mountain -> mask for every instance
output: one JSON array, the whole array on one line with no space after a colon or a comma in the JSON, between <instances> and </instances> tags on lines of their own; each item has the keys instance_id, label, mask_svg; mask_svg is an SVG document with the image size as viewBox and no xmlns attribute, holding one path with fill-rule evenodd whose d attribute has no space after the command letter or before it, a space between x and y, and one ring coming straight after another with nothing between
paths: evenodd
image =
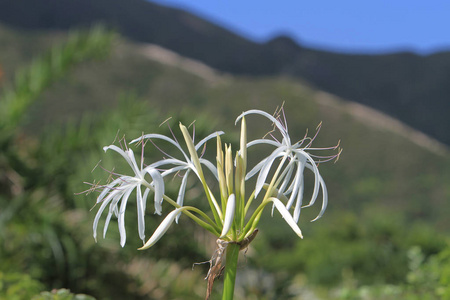
<instances>
[{"instance_id":1,"label":"mountain","mask_svg":"<svg viewBox=\"0 0 450 300\"><path fill-rule=\"evenodd\" d=\"M450 146L450 123L447 116L450 111L450 52L444 52L422 57L412 53L397 53L382 55L355 55L335 53L305 48L285 36L278 37L266 43L256 43L182 10L165 7L142 0L42 0L38 1L26 0L1 0L0 5L0 21L11 26L30 29L66 29L74 27L87 26L93 23L102 22L115 28L124 35L136 41L156 44L188 57L201 61L218 70L234 74L268 76L286 75L301 79L320 89L347 99L378 109L427 134Z\"/></svg>"}]
</instances>

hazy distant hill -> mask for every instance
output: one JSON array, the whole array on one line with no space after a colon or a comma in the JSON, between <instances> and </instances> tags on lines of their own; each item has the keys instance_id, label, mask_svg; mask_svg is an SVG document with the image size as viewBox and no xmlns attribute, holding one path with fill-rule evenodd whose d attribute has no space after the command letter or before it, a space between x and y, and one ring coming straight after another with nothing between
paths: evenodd
<instances>
[{"instance_id":1,"label":"hazy distant hill","mask_svg":"<svg viewBox=\"0 0 450 300\"><path fill-rule=\"evenodd\" d=\"M180 10L163 7L143 0L19 0L1 0L0 5L0 21L13 26L34 29L66 29L75 26L82 26L101 21L114 27L127 37L143 42L154 43L175 51L185 56L197 59L219 70L239 74L264 75L289 75L301 78L321 89L351 100L371 106L387 113L449 145L450 143L450 123L447 118L450 111L450 53L439 53L428 56L420 56L410 53L400 53L385 55L347 55L309 49L302 47L287 37L278 37L264 44L255 43L193 15Z\"/></svg>"}]
</instances>

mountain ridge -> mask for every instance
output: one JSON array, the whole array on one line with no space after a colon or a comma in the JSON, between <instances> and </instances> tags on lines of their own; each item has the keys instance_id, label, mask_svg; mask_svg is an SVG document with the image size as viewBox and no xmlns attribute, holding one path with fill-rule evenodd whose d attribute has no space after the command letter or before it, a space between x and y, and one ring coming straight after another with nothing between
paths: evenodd
<instances>
[{"instance_id":1,"label":"mountain ridge","mask_svg":"<svg viewBox=\"0 0 450 300\"><path fill-rule=\"evenodd\" d=\"M335 109L345 110L354 118L364 121L381 130L389 130L408 139L414 143L439 155L447 155L449 150L447 146L421 132L382 112L358 103L342 99L334 95L321 91L316 91L313 98L322 105L327 105L331 106ZM188 58L183 57L174 52L154 44L137 44L137 46L145 57L170 66L176 67L200 77L203 79L212 83L217 83L226 78L227 74L214 69L198 61Z\"/></svg>"},{"instance_id":2,"label":"mountain ridge","mask_svg":"<svg viewBox=\"0 0 450 300\"><path fill-rule=\"evenodd\" d=\"M12 26L31 29L66 29L76 26L88 26L94 23L102 22L116 29L127 37L136 41L156 44L187 57L200 61L220 71L241 75L264 76L289 76L306 81L319 89L346 99L366 105L386 113L448 145L450 144L450 124L447 115L450 110L450 84L450 51L424 56L406 52L377 55L365 55L343 54L305 48L286 36L276 37L265 43L256 43L183 10L166 7L142 0L100 0L96 1L80 0L42 0L36 3L30 0L5 0L0 3L0 21Z\"/></svg>"}]
</instances>

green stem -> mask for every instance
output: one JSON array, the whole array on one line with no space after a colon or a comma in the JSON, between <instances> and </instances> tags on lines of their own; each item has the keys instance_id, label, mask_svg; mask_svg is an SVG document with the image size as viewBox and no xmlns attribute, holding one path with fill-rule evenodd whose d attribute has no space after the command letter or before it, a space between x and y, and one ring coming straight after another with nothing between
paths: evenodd
<instances>
[{"instance_id":1,"label":"green stem","mask_svg":"<svg viewBox=\"0 0 450 300\"><path fill-rule=\"evenodd\" d=\"M239 257L240 245L233 243L228 243L226 251L226 262L224 278L224 284L222 300L233 300L234 294L234 290L236 277L238 258Z\"/></svg>"}]
</instances>

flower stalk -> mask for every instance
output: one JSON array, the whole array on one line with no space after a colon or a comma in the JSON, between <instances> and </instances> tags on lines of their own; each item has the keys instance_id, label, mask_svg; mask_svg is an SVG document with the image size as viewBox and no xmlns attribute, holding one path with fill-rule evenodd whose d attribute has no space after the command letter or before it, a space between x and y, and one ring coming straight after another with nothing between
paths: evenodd
<instances>
[{"instance_id":1,"label":"flower stalk","mask_svg":"<svg viewBox=\"0 0 450 300\"><path fill-rule=\"evenodd\" d=\"M222 300L233 300L234 294L235 285L238 261L240 249L239 245L235 243L229 243L226 250L226 262L224 274L224 285L222 297Z\"/></svg>"}]
</instances>

